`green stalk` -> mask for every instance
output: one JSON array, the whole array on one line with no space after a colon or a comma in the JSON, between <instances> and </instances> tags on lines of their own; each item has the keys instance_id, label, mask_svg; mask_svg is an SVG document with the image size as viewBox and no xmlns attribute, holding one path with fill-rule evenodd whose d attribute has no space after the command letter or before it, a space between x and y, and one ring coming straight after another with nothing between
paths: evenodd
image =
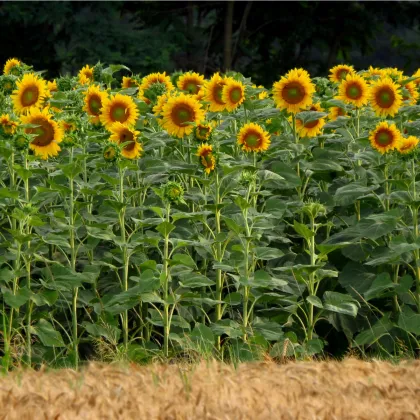
<instances>
[{"instance_id":1,"label":"green stalk","mask_svg":"<svg viewBox=\"0 0 420 420\"><path fill-rule=\"evenodd\" d=\"M169 335L170 331L169 314L169 306L168 302L169 292L169 233L166 233L164 240L164 256L163 254L164 262L163 270L164 276L164 356L168 359L169 351ZM166 208L166 220L169 224L170 220L170 203L167 203Z\"/></svg>"},{"instance_id":2,"label":"green stalk","mask_svg":"<svg viewBox=\"0 0 420 420\"><path fill-rule=\"evenodd\" d=\"M122 207L119 212L120 236L121 241L122 245L123 269L123 291L128 291L129 257L127 250L126 236L125 223L125 207ZM125 310L123 314L123 320L122 324L123 330L123 338L124 346L126 353L128 350L128 310ZM124 182L125 170L119 166L119 199L120 203L124 204Z\"/></svg>"},{"instance_id":3,"label":"green stalk","mask_svg":"<svg viewBox=\"0 0 420 420\"><path fill-rule=\"evenodd\" d=\"M385 187L385 196L386 194L385 201L385 210L388 211L389 211L390 208L389 193L390 192L388 180L388 162L386 162L385 165L384 169Z\"/></svg>"},{"instance_id":4,"label":"green stalk","mask_svg":"<svg viewBox=\"0 0 420 420\"><path fill-rule=\"evenodd\" d=\"M418 313L420 314L420 263L419 259L420 257L419 250L414 250L414 255L416 267L415 271L416 281L416 296ZM416 242L419 238L418 217L418 205L416 203L412 207L413 218L413 222L414 238ZM416 182L415 162L412 158L411 165L412 174L413 194L413 200L414 204L417 201Z\"/></svg>"},{"instance_id":5,"label":"green stalk","mask_svg":"<svg viewBox=\"0 0 420 420\"><path fill-rule=\"evenodd\" d=\"M394 315L397 315L400 311L400 309L398 301L398 296L395 292L395 294L393 297L393 309ZM400 265L398 264L394 266L393 267L394 271L394 275L393 280L394 284L398 284L398 277L399 269Z\"/></svg>"},{"instance_id":6,"label":"green stalk","mask_svg":"<svg viewBox=\"0 0 420 420\"><path fill-rule=\"evenodd\" d=\"M310 262L311 266L315 266L316 262L315 247L315 227L314 218L311 214L310 229L314 235L310 238L309 242ZM308 340L312 340L314 325L314 308L313 304L309 303L309 308L308 321L309 325L308 334ZM310 295L315 295L315 275L313 271L309 274L309 291Z\"/></svg>"}]
</instances>

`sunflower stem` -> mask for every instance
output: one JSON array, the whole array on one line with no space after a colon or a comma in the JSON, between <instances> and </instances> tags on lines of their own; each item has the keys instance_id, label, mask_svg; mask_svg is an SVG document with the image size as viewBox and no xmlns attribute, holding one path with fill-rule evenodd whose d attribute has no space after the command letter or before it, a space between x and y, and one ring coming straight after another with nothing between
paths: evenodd
<instances>
[{"instance_id":1,"label":"sunflower stem","mask_svg":"<svg viewBox=\"0 0 420 420\"><path fill-rule=\"evenodd\" d=\"M164 355L167 359L169 355L169 335L170 331L169 308L168 300L169 294L169 283L170 279L169 266L169 233L166 233L164 239L163 271L164 275L164 332ZM169 201L166 205L166 222L170 223L170 204Z\"/></svg>"}]
</instances>

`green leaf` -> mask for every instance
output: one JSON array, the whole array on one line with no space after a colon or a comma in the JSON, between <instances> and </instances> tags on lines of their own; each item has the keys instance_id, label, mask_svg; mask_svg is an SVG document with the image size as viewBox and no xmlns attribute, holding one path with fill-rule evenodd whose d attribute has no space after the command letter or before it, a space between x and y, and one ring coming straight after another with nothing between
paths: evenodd
<instances>
[{"instance_id":1,"label":"green leaf","mask_svg":"<svg viewBox=\"0 0 420 420\"><path fill-rule=\"evenodd\" d=\"M312 237L315 236L315 233L310 230L307 226L294 220L294 222L293 226L296 232L302 237L307 240L308 240Z\"/></svg>"},{"instance_id":2,"label":"green leaf","mask_svg":"<svg viewBox=\"0 0 420 420\"><path fill-rule=\"evenodd\" d=\"M184 254L174 254L169 262L170 265L177 265L179 264L196 269L197 269L196 263L195 262L190 255Z\"/></svg>"},{"instance_id":3,"label":"green leaf","mask_svg":"<svg viewBox=\"0 0 420 420\"><path fill-rule=\"evenodd\" d=\"M415 313L410 307L406 305L401 313L398 319L398 326L405 331L420 336L420 314Z\"/></svg>"},{"instance_id":4,"label":"green leaf","mask_svg":"<svg viewBox=\"0 0 420 420\"><path fill-rule=\"evenodd\" d=\"M296 119L300 120L303 124L304 125L322 118L328 115L328 114L324 112L314 111L303 111L296 114Z\"/></svg>"},{"instance_id":5,"label":"green leaf","mask_svg":"<svg viewBox=\"0 0 420 420\"><path fill-rule=\"evenodd\" d=\"M26 287L22 288L20 288L14 295L11 290L2 288L3 298L7 305L8 305L14 308L14 309L18 309L22 306L27 303L30 298L32 294L32 292Z\"/></svg>"},{"instance_id":6,"label":"green leaf","mask_svg":"<svg viewBox=\"0 0 420 420\"><path fill-rule=\"evenodd\" d=\"M390 330L395 326L390 320L390 314L385 314L379 321L370 328L360 333L355 337L354 344L358 346L363 346L365 345L370 346L384 336L389 334Z\"/></svg>"},{"instance_id":7,"label":"green leaf","mask_svg":"<svg viewBox=\"0 0 420 420\"><path fill-rule=\"evenodd\" d=\"M45 319L41 319L32 329L32 333L38 336L43 345L49 347L65 347L65 345L61 335L59 331L55 330L52 324Z\"/></svg>"},{"instance_id":8,"label":"green leaf","mask_svg":"<svg viewBox=\"0 0 420 420\"><path fill-rule=\"evenodd\" d=\"M88 235L93 237L95 238L102 239L108 241L113 241L116 239L116 235L112 232L111 228L104 229L96 227L86 226L86 228Z\"/></svg>"},{"instance_id":9,"label":"green leaf","mask_svg":"<svg viewBox=\"0 0 420 420\"><path fill-rule=\"evenodd\" d=\"M19 195L20 194L16 191L11 191L10 189L6 188L0 188L0 198L9 198L18 199Z\"/></svg>"},{"instance_id":10,"label":"green leaf","mask_svg":"<svg viewBox=\"0 0 420 420\"><path fill-rule=\"evenodd\" d=\"M170 233L176 228L175 225L174 225L167 221L164 221L157 226L156 229L163 237L169 236Z\"/></svg>"},{"instance_id":11,"label":"green leaf","mask_svg":"<svg viewBox=\"0 0 420 420\"><path fill-rule=\"evenodd\" d=\"M31 294L33 295L29 298L38 306L42 306L44 305L53 306L56 302L58 298L58 292L55 290L50 290L46 289L36 294Z\"/></svg>"},{"instance_id":12,"label":"green leaf","mask_svg":"<svg viewBox=\"0 0 420 420\"><path fill-rule=\"evenodd\" d=\"M327 310L348 315L355 317L357 315L358 309L361 305L354 299L348 295L330 291L326 291L323 296L324 302L324 308Z\"/></svg>"},{"instance_id":13,"label":"green leaf","mask_svg":"<svg viewBox=\"0 0 420 420\"><path fill-rule=\"evenodd\" d=\"M45 243L54 245L70 249L70 245L67 239L66 240L66 235L58 235L51 233L46 234L48 235L42 236L42 238Z\"/></svg>"},{"instance_id":14,"label":"green leaf","mask_svg":"<svg viewBox=\"0 0 420 420\"><path fill-rule=\"evenodd\" d=\"M306 297L307 302L308 302L314 306L318 308L323 309L324 307L320 298L314 295L310 295Z\"/></svg>"},{"instance_id":15,"label":"green leaf","mask_svg":"<svg viewBox=\"0 0 420 420\"><path fill-rule=\"evenodd\" d=\"M284 255L284 253L280 250L276 248L264 247L256 247L254 250L256 258L258 259L265 260L269 260L273 259L278 258Z\"/></svg>"},{"instance_id":16,"label":"green leaf","mask_svg":"<svg viewBox=\"0 0 420 420\"><path fill-rule=\"evenodd\" d=\"M198 273L192 273L188 274L185 274L180 281L180 285L187 288L195 288L200 287L211 286L215 284L216 283L212 280L211 280L205 276Z\"/></svg>"},{"instance_id":17,"label":"green leaf","mask_svg":"<svg viewBox=\"0 0 420 420\"><path fill-rule=\"evenodd\" d=\"M391 280L389 273L382 273L377 276L373 282L370 287L364 294L364 298L368 301L375 298L381 297L385 291L395 288L398 285L394 283Z\"/></svg>"}]
</instances>

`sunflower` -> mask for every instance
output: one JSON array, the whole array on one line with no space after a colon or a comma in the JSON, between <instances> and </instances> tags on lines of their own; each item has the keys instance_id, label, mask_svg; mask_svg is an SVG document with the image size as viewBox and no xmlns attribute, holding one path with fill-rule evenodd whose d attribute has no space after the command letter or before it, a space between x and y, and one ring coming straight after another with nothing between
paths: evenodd
<instances>
[{"instance_id":1,"label":"sunflower","mask_svg":"<svg viewBox=\"0 0 420 420\"><path fill-rule=\"evenodd\" d=\"M226 108L228 111L232 111L239 107L243 103L245 99L245 86L241 83L232 78L229 77L224 79L226 84L223 86L222 93L222 101L226 103Z\"/></svg>"},{"instance_id":2,"label":"sunflower","mask_svg":"<svg viewBox=\"0 0 420 420\"><path fill-rule=\"evenodd\" d=\"M401 139L401 134L397 127L393 124L389 126L387 122L383 121L384 122L379 123L375 129L370 133L369 139L372 147L377 150L381 153L385 153L389 151L400 147Z\"/></svg>"},{"instance_id":3,"label":"sunflower","mask_svg":"<svg viewBox=\"0 0 420 420\"><path fill-rule=\"evenodd\" d=\"M406 91L406 93L402 91L402 100L405 101L409 101L410 106L411 105L415 105L416 104L419 97L419 93L417 89L416 85L414 82L410 82L402 85L402 86ZM404 81L400 81L400 85L402 82Z\"/></svg>"},{"instance_id":4,"label":"sunflower","mask_svg":"<svg viewBox=\"0 0 420 420\"><path fill-rule=\"evenodd\" d=\"M383 69L377 68L370 66L367 71L363 73L363 76L368 78L377 77L381 77L385 76L385 72Z\"/></svg>"},{"instance_id":5,"label":"sunflower","mask_svg":"<svg viewBox=\"0 0 420 420\"><path fill-rule=\"evenodd\" d=\"M403 71L400 70L396 68L385 68L384 70L383 68L384 77L388 76L389 78L397 80L403 79L404 77Z\"/></svg>"},{"instance_id":6,"label":"sunflower","mask_svg":"<svg viewBox=\"0 0 420 420\"><path fill-rule=\"evenodd\" d=\"M206 174L210 174L211 171L215 169L216 160L213 154L213 146L202 143L199 147L197 152L197 156L200 158L200 162L205 169Z\"/></svg>"},{"instance_id":7,"label":"sunflower","mask_svg":"<svg viewBox=\"0 0 420 420\"><path fill-rule=\"evenodd\" d=\"M139 113L135 103L131 97L125 95L117 94L105 99L102 103L103 106L101 111L100 120L104 126L108 129L113 123L118 122L122 123L128 126L132 126L136 123L139 116Z\"/></svg>"},{"instance_id":8,"label":"sunflower","mask_svg":"<svg viewBox=\"0 0 420 420\"><path fill-rule=\"evenodd\" d=\"M308 73L302 69L295 69L290 71L277 82L274 83L273 88L273 98L277 106L281 109L285 109L289 112L294 113L298 113L301 108L305 108L312 104L312 95L315 91L315 87L311 81Z\"/></svg>"},{"instance_id":9,"label":"sunflower","mask_svg":"<svg viewBox=\"0 0 420 420\"><path fill-rule=\"evenodd\" d=\"M242 149L248 152L259 152L267 150L270 144L270 137L268 132L264 131L260 125L253 123L248 123L243 126L239 132L237 138L237 144L242 145Z\"/></svg>"},{"instance_id":10,"label":"sunflower","mask_svg":"<svg viewBox=\"0 0 420 420\"><path fill-rule=\"evenodd\" d=\"M52 80L54 81L48 81L47 84L47 88L50 93L57 92L58 90L58 89L57 85L56 80Z\"/></svg>"},{"instance_id":11,"label":"sunflower","mask_svg":"<svg viewBox=\"0 0 420 420\"><path fill-rule=\"evenodd\" d=\"M205 91L204 98L203 96L204 101L209 102L209 110L213 112L220 112L226 109L226 104L222 98L222 94L223 88L226 82L219 74L220 73L215 73L210 80L206 82L204 90Z\"/></svg>"},{"instance_id":12,"label":"sunflower","mask_svg":"<svg viewBox=\"0 0 420 420\"><path fill-rule=\"evenodd\" d=\"M420 85L420 67L413 75L412 77L416 77L417 79L413 81L414 85L415 83L418 88Z\"/></svg>"},{"instance_id":13,"label":"sunflower","mask_svg":"<svg viewBox=\"0 0 420 420\"><path fill-rule=\"evenodd\" d=\"M322 130L322 129L325 124L325 118L319 118L319 119L303 124L303 121L299 119L296 119L296 126L298 133L300 137L314 137L318 135ZM322 110L320 104L316 103L311 106L307 111L314 111L321 112Z\"/></svg>"},{"instance_id":14,"label":"sunflower","mask_svg":"<svg viewBox=\"0 0 420 420\"><path fill-rule=\"evenodd\" d=\"M171 95L168 93L158 96L156 105L152 109L155 116L160 116L161 113L164 105L166 104Z\"/></svg>"},{"instance_id":15,"label":"sunflower","mask_svg":"<svg viewBox=\"0 0 420 420\"><path fill-rule=\"evenodd\" d=\"M163 106L162 113L163 118L162 125L168 132L170 134L180 138L191 133L194 127L194 126L188 122L198 123L204 119L205 111L201 108L201 104L194 98L184 94L180 94L179 96L175 96L168 99L167 103Z\"/></svg>"},{"instance_id":16,"label":"sunflower","mask_svg":"<svg viewBox=\"0 0 420 420\"><path fill-rule=\"evenodd\" d=\"M108 130L112 133L109 139L110 141L119 145L127 143L123 148L121 152L122 156L123 156L129 159L135 159L141 156L141 153L143 149L141 145L137 140L140 134L140 132L128 127L123 124L119 122L115 122Z\"/></svg>"},{"instance_id":17,"label":"sunflower","mask_svg":"<svg viewBox=\"0 0 420 420\"><path fill-rule=\"evenodd\" d=\"M41 110L34 108L26 116L22 116L21 120L23 124L31 124L38 125L38 127L28 128L25 129L26 134L35 135L28 146L34 151L35 155L39 156L43 159L47 159L51 156L56 156L61 149L59 145L63 138L63 132L58 123L52 120L52 116L49 114L47 109Z\"/></svg>"},{"instance_id":18,"label":"sunflower","mask_svg":"<svg viewBox=\"0 0 420 420\"><path fill-rule=\"evenodd\" d=\"M1 128L0 132L3 131L3 133L9 135L9 134L13 134L15 133L18 126L18 125L15 121L11 120L10 116L8 114L4 114L0 116L0 128Z\"/></svg>"},{"instance_id":19,"label":"sunflower","mask_svg":"<svg viewBox=\"0 0 420 420\"><path fill-rule=\"evenodd\" d=\"M130 77L127 77L123 76L123 78L121 86L124 89L135 87L138 87L138 83L137 82L134 78Z\"/></svg>"},{"instance_id":20,"label":"sunflower","mask_svg":"<svg viewBox=\"0 0 420 420\"><path fill-rule=\"evenodd\" d=\"M408 154L414 151L417 147L420 140L416 137L414 136L410 136L407 138L401 137L401 141L397 148L398 151L402 154Z\"/></svg>"},{"instance_id":21,"label":"sunflower","mask_svg":"<svg viewBox=\"0 0 420 420\"><path fill-rule=\"evenodd\" d=\"M71 132L76 130L77 128L76 122L71 120L60 120L59 123L60 126L64 133L65 132Z\"/></svg>"},{"instance_id":22,"label":"sunflower","mask_svg":"<svg viewBox=\"0 0 420 420\"><path fill-rule=\"evenodd\" d=\"M367 83L364 78L356 74L350 74L340 83L337 99L341 100L346 103L351 104L357 107L361 107L367 104L368 100L368 92L369 92Z\"/></svg>"},{"instance_id":23,"label":"sunflower","mask_svg":"<svg viewBox=\"0 0 420 420\"><path fill-rule=\"evenodd\" d=\"M330 110L329 117L328 115L329 120L333 121L337 119L340 116L346 116L347 114L345 110L343 108L339 107L331 107Z\"/></svg>"},{"instance_id":24,"label":"sunflower","mask_svg":"<svg viewBox=\"0 0 420 420\"><path fill-rule=\"evenodd\" d=\"M330 69L330 72L329 79L333 82L341 83L344 79L346 79L347 75L351 74L349 75L355 74L355 70L354 70L353 66L346 65L344 64L340 64Z\"/></svg>"},{"instance_id":25,"label":"sunflower","mask_svg":"<svg viewBox=\"0 0 420 420\"><path fill-rule=\"evenodd\" d=\"M267 90L265 90L261 92L258 95L258 97L260 100L264 99L268 97L268 93ZM258 88L260 89L264 89L264 86L263 85L259 85Z\"/></svg>"},{"instance_id":26,"label":"sunflower","mask_svg":"<svg viewBox=\"0 0 420 420\"><path fill-rule=\"evenodd\" d=\"M402 96L398 90L398 85L392 81L389 77L385 77L372 84L370 91L369 99L372 106L376 114L376 115L385 117L389 115L393 116L397 113L399 109L402 104Z\"/></svg>"},{"instance_id":27,"label":"sunflower","mask_svg":"<svg viewBox=\"0 0 420 420\"><path fill-rule=\"evenodd\" d=\"M79 77L79 82L82 84L90 84L94 79L93 77L94 67L89 67L89 65L86 65L80 70L78 75Z\"/></svg>"},{"instance_id":28,"label":"sunflower","mask_svg":"<svg viewBox=\"0 0 420 420\"><path fill-rule=\"evenodd\" d=\"M203 122L196 125L195 130L195 134L196 138L203 141L207 141L210 139L213 128L209 123Z\"/></svg>"},{"instance_id":29,"label":"sunflower","mask_svg":"<svg viewBox=\"0 0 420 420\"><path fill-rule=\"evenodd\" d=\"M4 66L3 72L5 75L9 74L13 74L13 68L22 64L21 61L15 58L12 58L7 60Z\"/></svg>"},{"instance_id":30,"label":"sunflower","mask_svg":"<svg viewBox=\"0 0 420 420\"><path fill-rule=\"evenodd\" d=\"M26 113L32 109L42 107L44 98L46 96L47 90L45 81L32 73L24 75L20 81L17 81L17 90L15 90L11 96L15 111L17 114Z\"/></svg>"},{"instance_id":31,"label":"sunflower","mask_svg":"<svg viewBox=\"0 0 420 420\"><path fill-rule=\"evenodd\" d=\"M101 111L103 105L107 98L107 92L101 91L99 87L92 84L84 93L85 96L84 101L84 105L83 110L90 116L91 122L95 124L99 123L99 118Z\"/></svg>"},{"instance_id":32,"label":"sunflower","mask_svg":"<svg viewBox=\"0 0 420 420\"><path fill-rule=\"evenodd\" d=\"M156 84L163 85L164 91L163 93L172 91L175 88L171 82L170 77L166 75L166 72L162 73L153 73L148 75L143 78L141 83L139 87L139 98L143 100L147 103L150 103L150 99L148 97L148 92L146 92ZM161 95L156 95L159 96Z\"/></svg>"},{"instance_id":33,"label":"sunflower","mask_svg":"<svg viewBox=\"0 0 420 420\"><path fill-rule=\"evenodd\" d=\"M179 77L177 81L177 85L179 89L188 93L192 95L198 94L204 85L205 79L204 81L204 76L194 72L188 72L183 74Z\"/></svg>"}]
</instances>

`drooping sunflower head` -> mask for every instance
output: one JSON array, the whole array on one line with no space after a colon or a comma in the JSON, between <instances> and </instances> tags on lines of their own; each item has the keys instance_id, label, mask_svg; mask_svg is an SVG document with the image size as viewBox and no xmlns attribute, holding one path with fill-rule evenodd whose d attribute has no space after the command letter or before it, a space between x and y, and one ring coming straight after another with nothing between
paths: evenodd
<instances>
[{"instance_id":1,"label":"drooping sunflower head","mask_svg":"<svg viewBox=\"0 0 420 420\"><path fill-rule=\"evenodd\" d=\"M21 120L23 124L28 124L37 125L37 127L25 128L25 133L33 136L29 146L31 150L33 150L35 154L43 159L47 159L51 156L57 156L61 149L59 145L63 138L63 132L58 123L52 120L52 116L49 114L47 109L41 110L34 108L26 116L21 116Z\"/></svg>"},{"instance_id":2,"label":"drooping sunflower head","mask_svg":"<svg viewBox=\"0 0 420 420\"><path fill-rule=\"evenodd\" d=\"M163 198L168 201L170 202L177 203L177 204L184 203L184 190L181 184L177 182L172 181L168 181L163 187Z\"/></svg>"},{"instance_id":3,"label":"drooping sunflower head","mask_svg":"<svg viewBox=\"0 0 420 420\"><path fill-rule=\"evenodd\" d=\"M102 104L102 111L100 116L100 120L104 126L108 129L116 122L119 122L125 125L130 126L134 126L136 123L139 116L139 113L136 105L131 97L126 95L117 94L105 99Z\"/></svg>"},{"instance_id":4,"label":"drooping sunflower head","mask_svg":"<svg viewBox=\"0 0 420 420\"><path fill-rule=\"evenodd\" d=\"M171 93L166 93L162 95L161 95L157 98L157 102L153 109L152 109L155 116L160 116L162 112L164 106L167 102L171 95L169 94Z\"/></svg>"},{"instance_id":5,"label":"drooping sunflower head","mask_svg":"<svg viewBox=\"0 0 420 420\"><path fill-rule=\"evenodd\" d=\"M379 123L375 129L370 133L369 139L372 147L377 150L382 154L394 149L398 149L400 147L401 139L401 133L394 124L388 125L387 121L382 121L384 122Z\"/></svg>"},{"instance_id":6,"label":"drooping sunflower head","mask_svg":"<svg viewBox=\"0 0 420 420\"><path fill-rule=\"evenodd\" d=\"M330 121L334 121L335 120L340 116L347 116L347 114L345 110L343 108L339 107L332 107L331 106L329 115L328 117Z\"/></svg>"},{"instance_id":7,"label":"drooping sunflower head","mask_svg":"<svg viewBox=\"0 0 420 420\"><path fill-rule=\"evenodd\" d=\"M6 75L11 74L18 75L17 68L22 64L21 61L15 58L12 58L7 60L4 66L3 73Z\"/></svg>"},{"instance_id":8,"label":"drooping sunflower head","mask_svg":"<svg viewBox=\"0 0 420 420\"><path fill-rule=\"evenodd\" d=\"M416 137L414 136L410 136L407 138L401 137L401 141L398 146L397 149L401 154L410 154L414 152L416 150L420 140Z\"/></svg>"},{"instance_id":9,"label":"drooping sunflower head","mask_svg":"<svg viewBox=\"0 0 420 420\"><path fill-rule=\"evenodd\" d=\"M298 133L300 137L314 137L321 133L322 129L325 124L325 118L321 118L308 122L304 124L302 120L296 118L296 126ZM322 112L323 111L319 103L312 104L307 110L312 111Z\"/></svg>"},{"instance_id":10,"label":"drooping sunflower head","mask_svg":"<svg viewBox=\"0 0 420 420\"><path fill-rule=\"evenodd\" d=\"M89 84L93 82L94 80L94 67L90 67L89 65L85 65L78 73L79 81L82 84Z\"/></svg>"},{"instance_id":11,"label":"drooping sunflower head","mask_svg":"<svg viewBox=\"0 0 420 420\"><path fill-rule=\"evenodd\" d=\"M355 70L354 70L353 66L346 65L344 64L340 64L330 69L330 73L329 78L332 82L340 83L350 74L355 74Z\"/></svg>"},{"instance_id":12,"label":"drooping sunflower head","mask_svg":"<svg viewBox=\"0 0 420 420\"><path fill-rule=\"evenodd\" d=\"M155 102L157 98L164 93L171 92L174 88L169 76L166 75L166 72L162 73L153 73L148 75L143 78L141 83L139 87L139 98L145 101L146 103Z\"/></svg>"},{"instance_id":13,"label":"drooping sunflower head","mask_svg":"<svg viewBox=\"0 0 420 420\"><path fill-rule=\"evenodd\" d=\"M190 94L194 95L198 94L203 87L205 81L204 76L194 72L186 72L179 77L177 81L177 85L180 90Z\"/></svg>"},{"instance_id":14,"label":"drooping sunflower head","mask_svg":"<svg viewBox=\"0 0 420 420\"><path fill-rule=\"evenodd\" d=\"M122 147L121 153L125 158L130 159L136 159L141 156L141 153L143 149L141 145L138 141L138 139L140 132L133 129L119 122L115 122L110 128L109 131L111 132L110 141L117 144Z\"/></svg>"},{"instance_id":15,"label":"drooping sunflower head","mask_svg":"<svg viewBox=\"0 0 420 420\"><path fill-rule=\"evenodd\" d=\"M370 103L374 110L376 115L385 117L389 115L394 116L398 111L402 104L402 96L400 92L397 84L393 82L391 78L386 77L380 79L372 84L370 91L369 99Z\"/></svg>"},{"instance_id":16,"label":"drooping sunflower head","mask_svg":"<svg viewBox=\"0 0 420 420\"><path fill-rule=\"evenodd\" d=\"M201 141L209 141L211 137L213 128L212 125L206 122L201 122L196 125L195 130L195 138Z\"/></svg>"},{"instance_id":17,"label":"drooping sunflower head","mask_svg":"<svg viewBox=\"0 0 420 420\"><path fill-rule=\"evenodd\" d=\"M277 82L274 83L273 88L273 98L277 106L281 109L285 109L289 112L293 113L297 113L301 110L312 104L312 96L315 91L315 87L310 78L308 73L302 69L295 69L290 71Z\"/></svg>"},{"instance_id":18,"label":"drooping sunflower head","mask_svg":"<svg viewBox=\"0 0 420 420\"><path fill-rule=\"evenodd\" d=\"M402 100L404 101L408 101L410 105L414 105L416 104L419 97L419 93L416 85L413 80L413 82L404 83L404 81L399 81L402 86L401 95L402 93Z\"/></svg>"},{"instance_id":19,"label":"drooping sunflower head","mask_svg":"<svg viewBox=\"0 0 420 420\"><path fill-rule=\"evenodd\" d=\"M228 111L232 111L239 107L243 103L245 99L245 86L240 82L232 78L228 77L225 80L225 84L222 90L222 101L226 103L226 108Z\"/></svg>"},{"instance_id":20,"label":"drooping sunflower head","mask_svg":"<svg viewBox=\"0 0 420 420\"><path fill-rule=\"evenodd\" d=\"M220 112L226 109L226 104L222 98L222 94L223 88L226 83L225 79L222 78L219 73L215 73L208 82L206 81L204 89L204 95L203 100L209 103L209 110L213 112Z\"/></svg>"},{"instance_id":21,"label":"drooping sunflower head","mask_svg":"<svg viewBox=\"0 0 420 420\"><path fill-rule=\"evenodd\" d=\"M356 74L348 74L339 86L338 94L337 99L341 100L346 103L351 104L359 108L367 104L368 100L368 95L369 89L366 80L362 77Z\"/></svg>"},{"instance_id":22,"label":"drooping sunflower head","mask_svg":"<svg viewBox=\"0 0 420 420\"><path fill-rule=\"evenodd\" d=\"M18 124L17 122L12 120L8 114L4 114L0 116L0 134L9 135L13 135L16 131Z\"/></svg>"},{"instance_id":23,"label":"drooping sunflower head","mask_svg":"<svg viewBox=\"0 0 420 420\"><path fill-rule=\"evenodd\" d=\"M242 149L247 152L261 152L267 150L271 142L269 133L265 131L260 125L253 123L248 123L243 126L239 132L237 138L237 143L242 146Z\"/></svg>"},{"instance_id":24,"label":"drooping sunflower head","mask_svg":"<svg viewBox=\"0 0 420 420\"><path fill-rule=\"evenodd\" d=\"M99 122L99 118L103 105L107 98L107 93L100 90L99 86L91 85L84 93L85 96L83 109L90 117L92 123L96 124Z\"/></svg>"},{"instance_id":25,"label":"drooping sunflower head","mask_svg":"<svg viewBox=\"0 0 420 420\"><path fill-rule=\"evenodd\" d=\"M20 81L17 81L17 90L15 90L11 96L15 112L18 114L26 113L34 108L40 108L43 106L43 102L46 95L47 89L45 81L34 74L30 73L24 75Z\"/></svg>"},{"instance_id":26,"label":"drooping sunflower head","mask_svg":"<svg viewBox=\"0 0 420 420\"><path fill-rule=\"evenodd\" d=\"M216 160L213 153L213 147L210 145L202 143L199 147L197 152L197 156L200 158L200 162L202 166L203 166L206 173L208 174L213 170L215 169L216 161Z\"/></svg>"},{"instance_id":27,"label":"drooping sunflower head","mask_svg":"<svg viewBox=\"0 0 420 420\"><path fill-rule=\"evenodd\" d=\"M198 123L203 120L205 114L199 102L193 97L181 93L179 96L174 96L168 99L167 103L163 106L162 113L163 118L162 123L162 127L166 129L168 133L176 137L181 138L185 135L189 135L192 131L194 127L191 123Z\"/></svg>"}]
</instances>

